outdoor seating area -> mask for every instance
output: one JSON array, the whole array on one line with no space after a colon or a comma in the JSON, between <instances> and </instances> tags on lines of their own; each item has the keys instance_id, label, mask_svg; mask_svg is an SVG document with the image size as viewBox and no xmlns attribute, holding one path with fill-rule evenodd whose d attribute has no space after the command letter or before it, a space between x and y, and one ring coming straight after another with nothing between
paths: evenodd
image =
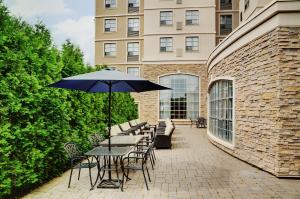
<instances>
[{"instance_id":1,"label":"outdoor seating area","mask_svg":"<svg viewBox=\"0 0 300 199\"><path fill-rule=\"evenodd\" d=\"M142 170L133 170L140 168L143 156L138 156L140 159L137 165L134 164L127 166L127 159L125 160L126 175L124 176L123 193L120 189L109 189L97 188L90 190L90 181L88 169L82 169L79 181L76 174L74 178L71 183L71 187L67 189L70 173L70 169L61 176L52 180L24 197L25 199L46 198L56 199L61 198L85 198L92 199L139 198L149 199L158 198L164 199L173 198L190 198L194 199L205 198L209 199L214 198L246 198L259 198L297 198L300 194L299 185L299 181L290 179L279 179L268 173L243 162L220 150L208 141L205 129L192 128L178 125L174 131L172 138L172 150L155 150L155 155L156 159L154 169L152 170L149 158L146 163L148 168L149 174L145 170L145 174L149 191L147 190ZM93 167L90 172L94 175L97 174L97 167ZM126 181L127 167L129 171L128 179ZM115 176L116 172L112 170L112 175ZM135 158L129 162L135 163ZM129 155L135 157L134 153ZM122 179L121 172L120 174L119 178ZM105 150L108 147L101 147Z\"/></svg>"},{"instance_id":2,"label":"outdoor seating area","mask_svg":"<svg viewBox=\"0 0 300 199\"><path fill-rule=\"evenodd\" d=\"M130 179L129 175L129 171L142 171L147 190L149 190L148 185L151 180L148 168L149 165L154 171L156 159L154 148L171 148L171 138L175 128L173 122L169 119L162 121L157 125L151 125L146 122L142 122L138 119L119 124L113 125L110 132L110 139L106 139L101 135L96 133L89 136L89 141L92 149L84 153L81 151L77 144L73 142L69 142L64 145L66 151L70 158L71 164L71 170L69 178L68 187L69 189L71 186L73 170L78 168L78 182L80 178L81 169L85 168L89 170L90 188L92 191L95 187L100 188L119 188L123 191L124 184ZM95 167L97 168L97 172L90 172Z\"/></svg>"}]
</instances>

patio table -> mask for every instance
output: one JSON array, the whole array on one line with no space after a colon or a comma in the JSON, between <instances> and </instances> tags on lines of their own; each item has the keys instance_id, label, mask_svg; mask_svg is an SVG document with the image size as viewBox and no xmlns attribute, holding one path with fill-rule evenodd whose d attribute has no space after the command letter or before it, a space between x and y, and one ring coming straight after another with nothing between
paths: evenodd
<instances>
[{"instance_id":1,"label":"patio table","mask_svg":"<svg viewBox=\"0 0 300 199\"><path fill-rule=\"evenodd\" d=\"M119 158L122 166L122 157L128 153L133 148L128 146L126 147L111 147L111 150L109 151L108 147L105 147L99 146L85 153L86 156L94 156L97 162L98 171L97 176L94 185L91 181L92 186L91 190L94 189L94 188L96 184L100 177L100 181L101 180L97 187L98 188L119 188L121 184L121 181L118 176L117 165L118 167L117 162ZM111 161L111 157L114 157L116 160L116 165L117 179L112 179L111 172L113 169L111 168L111 164L108 164L108 167L106 167L106 157L108 157L108 160ZM101 167L100 162L100 157L103 156L104 158L104 167ZM108 177L107 179L103 179L104 175L105 175L105 171L108 171ZM102 170L104 170L103 174L101 177L100 172L101 168L105 168Z\"/></svg>"},{"instance_id":2,"label":"patio table","mask_svg":"<svg viewBox=\"0 0 300 199\"><path fill-rule=\"evenodd\" d=\"M119 146L117 147L126 146L135 146L146 136L142 135L137 135L133 136L115 136L111 137L111 146L115 146L113 147ZM107 139L100 143L100 146L108 146L108 139Z\"/></svg>"}]
</instances>

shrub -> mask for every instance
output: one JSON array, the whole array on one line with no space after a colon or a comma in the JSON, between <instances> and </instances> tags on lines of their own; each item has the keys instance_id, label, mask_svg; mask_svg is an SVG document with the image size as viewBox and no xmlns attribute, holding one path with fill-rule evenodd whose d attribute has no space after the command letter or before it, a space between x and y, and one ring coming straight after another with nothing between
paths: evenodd
<instances>
[{"instance_id":1,"label":"shrub","mask_svg":"<svg viewBox=\"0 0 300 199\"><path fill-rule=\"evenodd\" d=\"M64 77L96 70L83 64L83 56L79 48L75 46L68 40L60 51L53 45L50 33L43 24L30 25L20 19L11 16L0 0L0 129L0 198L6 198L15 196L62 173L66 169L67 158L62 147L66 141L76 141L86 150L90 147L87 139L88 135L96 132L104 133L107 119L107 94L94 94L50 88L46 86ZM137 117L137 111L131 96L126 93L115 93L114 98L113 109L113 121L117 123L123 122Z\"/></svg>"}]
</instances>

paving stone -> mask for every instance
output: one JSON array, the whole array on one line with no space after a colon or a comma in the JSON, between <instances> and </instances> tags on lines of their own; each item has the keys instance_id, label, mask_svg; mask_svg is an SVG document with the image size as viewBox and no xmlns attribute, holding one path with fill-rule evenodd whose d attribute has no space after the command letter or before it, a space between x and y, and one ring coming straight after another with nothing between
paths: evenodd
<instances>
[{"instance_id":1,"label":"paving stone","mask_svg":"<svg viewBox=\"0 0 300 199\"><path fill-rule=\"evenodd\" d=\"M94 199L116 199L120 198L125 199L186 199L243 198L300 198L300 180L283 179L279 179L268 173L257 169L229 155L216 147L208 141L205 129L190 128L189 126L177 126L173 136L173 145L171 150L156 150L157 163L153 172L150 168L150 176L152 181L149 185L150 190L147 192L141 172L132 172L129 174L132 179L124 184L124 193L117 189L95 189L90 192L88 170L82 170L79 182L74 174L71 189L67 188L69 174L70 170L66 172L61 176L40 187L23 198L28 199L43 199L47 198L56 199L81 198ZM177 140L180 140L180 147L178 147ZM182 139L185 143L184 147L182 144ZM95 175L96 168L93 169Z\"/></svg>"}]
</instances>

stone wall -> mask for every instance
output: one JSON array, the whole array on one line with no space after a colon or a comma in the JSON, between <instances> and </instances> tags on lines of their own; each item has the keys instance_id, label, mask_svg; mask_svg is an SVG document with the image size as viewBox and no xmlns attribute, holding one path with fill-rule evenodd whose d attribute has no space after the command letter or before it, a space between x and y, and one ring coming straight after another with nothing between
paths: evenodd
<instances>
[{"instance_id":1,"label":"stone wall","mask_svg":"<svg viewBox=\"0 0 300 199\"><path fill-rule=\"evenodd\" d=\"M207 66L203 64L204 65L196 64L185 64L187 65L179 64L156 64L158 65L152 64L147 65L142 65L142 77L156 83L160 83L158 81L159 76L162 76L168 74L190 74L199 76L200 80L200 115L206 117L206 113L207 109L206 105L207 85ZM150 123L156 123L159 119L159 98L158 91L150 91L152 92L147 92L135 95L135 97L140 103L140 118L149 122Z\"/></svg>"},{"instance_id":2,"label":"stone wall","mask_svg":"<svg viewBox=\"0 0 300 199\"><path fill-rule=\"evenodd\" d=\"M300 28L277 28L272 31L267 33L252 41L237 50L218 63L209 71L208 78L209 82L219 77L225 76L234 78L235 106L235 122L234 131L235 141L233 149L227 148L215 141L210 140L216 145L231 154L243 160L272 173L277 176L289 176L300 177L300 118L299 114L300 108L300 78Z\"/></svg>"}]
</instances>

